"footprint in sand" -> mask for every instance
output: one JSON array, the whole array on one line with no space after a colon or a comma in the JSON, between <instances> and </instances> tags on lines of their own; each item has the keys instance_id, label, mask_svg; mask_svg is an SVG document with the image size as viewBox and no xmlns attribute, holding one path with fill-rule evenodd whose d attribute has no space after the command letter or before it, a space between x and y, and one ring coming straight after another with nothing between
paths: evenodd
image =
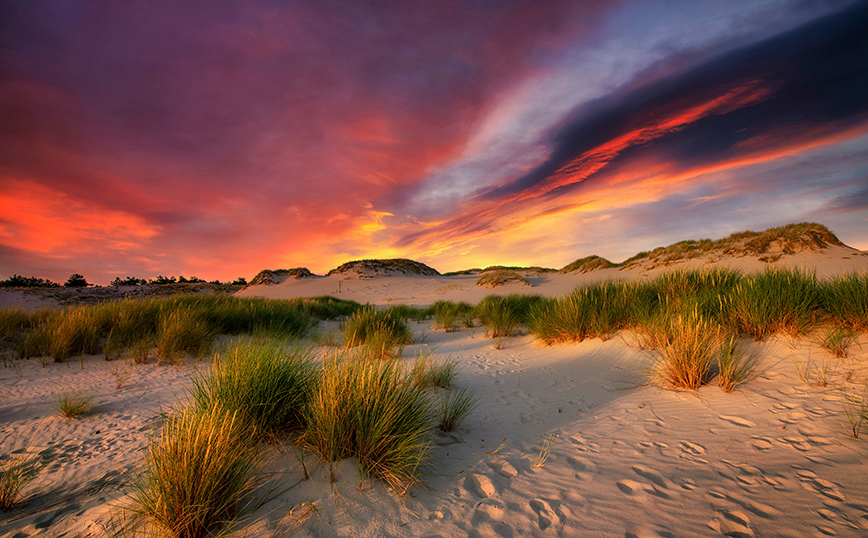
<instances>
[{"instance_id":1,"label":"footprint in sand","mask_svg":"<svg viewBox=\"0 0 868 538\"><path fill-rule=\"evenodd\" d=\"M755 437L750 440L752 445L755 449L764 451L772 448L773 444L772 440L770 438L762 437Z\"/></svg>"},{"instance_id":2,"label":"footprint in sand","mask_svg":"<svg viewBox=\"0 0 868 538\"><path fill-rule=\"evenodd\" d=\"M500 475L506 478L513 478L518 474L516 468L512 464L507 461L498 460L491 462L488 465Z\"/></svg>"},{"instance_id":3,"label":"footprint in sand","mask_svg":"<svg viewBox=\"0 0 868 538\"><path fill-rule=\"evenodd\" d=\"M801 481L802 487L807 490L824 496L837 501L842 502L846 499L844 496L834 483L818 478L802 478Z\"/></svg>"},{"instance_id":4,"label":"footprint in sand","mask_svg":"<svg viewBox=\"0 0 868 538\"><path fill-rule=\"evenodd\" d=\"M756 423L738 416L720 415L719 419L726 421L738 426L745 427L755 427Z\"/></svg>"},{"instance_id":5,"label":"footprint in sand","mask_svg":"<svg viewBox=\"0 0 868 538\"><path fill-rule=\"evenodd\" d=\"M529 503L532 510L536 513L539 527L543 531L555 524L559 524L561 520L560 516L553 510L551 505L547 501L539 499L530 501Z\"/></svg>"},{"instance_id":6,"label":"footprint in sand","mask_svg":"<svg viewBox=\"0 0 868 538\"><path fill-rule=\"evenodd\" d=\"M750 527L750 521L747 515L739 511L727 511L712 519L708 524L711 528L723 535L738 538L744 538L753 537L754 533Z\"/></svg>"},{"instance_id":7,"label":"footprint in sand","mask_svg":"<svg viewBox=\"0 0 868 538\"><path fill-rule=\"evenodd\" d=\"M700 455L705 454L706 450L703 446L693 443L684 441L679 444L681 450L689 454L697 456Z\"/></svg>"},{"instance_id":8,"label":"footprint in sand","mask_svg":"<svg viewBox=\"0 0 868 538\"><path fill-rule=\"evenodd\" d=\"M654 470L640 465L632 466L633 471L640 476L652 482L658 486L665 489L669 489L671 482L662 476L661 474Z\"/></svg>"},{"instance_id":9,"label":"footprint in sand","mask_svg":"<svg viewBox=\"0 0 868 538\"><path fill-rule=\"evenodd\" d=\"M592 462L584 458L571 456L567 458L567 461L574 470L580 472L593 473L597 473L597 466Z\"/></svg>"},{"instance_id":10,"label":"footprint in sand","mask_svg":"<svg viewBox=\"0 0 868 538\"><path fill-rule=\"evenodd\" d=\"M781 437L778 441L784 444L788 444L797 450L804 452L812 449L812 445L808 441L806 438L794 436Z\"/></svg>"},{"instance_id":11,"label":"footprint in sand","mask_svg":"<svg viewBox=\"0 0 868 538\"><path fill-rule=\"evenodd\" d=\"M616 482L616 485L621 492L631 497L642 500L647 496L648 490L651 487L633 480L625 479Z\"/></svg>"}]
</instances>

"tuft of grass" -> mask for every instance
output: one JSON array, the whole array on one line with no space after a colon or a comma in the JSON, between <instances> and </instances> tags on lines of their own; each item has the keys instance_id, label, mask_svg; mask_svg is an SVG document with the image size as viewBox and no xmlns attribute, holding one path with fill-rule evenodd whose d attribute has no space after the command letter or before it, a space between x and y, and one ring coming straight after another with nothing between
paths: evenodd
<instances>
[{"instance_id":1,"label":"tuft of grass","mask_svg":"<svg viewBox=\"0 0 868 538\"><path fill-rule=\"evenodd\" d=\"M780 269L769 270L746 277L733 288L732 293L722 298L722 308L735 330L758 340L762 340L776 333L784 333L797 336L808 331L816 321L820 305L820 296L814 274L806 274L796 270Z\"/></svg>"},{"instance_id":2,"label":"tuft of grass","mask_svg":"<svg viewBox=\"0 0 868 538\"><path fill-rule=\"evenodd\" d=\"M742 343L734 335L721 339L719 350L718 361L718 385L727 393L732 392L736 386L744 383L756 377L756 363L753 358L746 356Z\"/></svg>"},{"instance_id":3,"label":"tuft of grass","mask_svg":"<svg viewBox=\"0 0 868 538\"><path fill-rule=\"evenodd\" d=\"M845 392L843 402L843 409L848 422L846 429L853 439L858 439L868 419L868 387L866 387L865 395L849 394Z\"/></svg>"},{"instance_id":4,"label":"tuft of grass","mask_svg":"<svg viewBox=\"0 0 868 538\"><path fill-rule=\"evenodd\" d=\"M92 409L92 401L95 396L94 393L79 391L64 391L56 394L56 408L61 415L67 418L74 419L89 413Z\"/></svg>"},{"instance_id":5,"label":"tuft of grass","mask_svg":"<svg viewBox=\"0 0 868 538\"><path fill-rule=\"evenodd\" d=\"M488 288L493 288L505 285L511 283L518 283L530 286L531 284L515 270L505 269L497 269L484 272L476 282L476 286Z\"/></svg>"},{"instance_id":6,"label":"tuft of grass","mask_svg":"<svg viewBox=\"0 0 868 538\"><path fill-rule=\"evenodd\" d=\"M864 271L860 273L854 273L831 279L819 285L819 290L823 310L827 313L830 319L835 325L849 329L855 332L868 332L868 272Z\"/></svg>"},{"instance_id":7,"label":"tuft of grass","mask_svg":"<svg viewBox=\"0 0 868 538\"><path fill-rule=\"evenodd\" d=\"M454 360L449 360L442 362L437 362L431 359L430 355L425 355L419 354L414 363L410 374L414 385L423 388L430 387L451 388L457 375L457 364Z\"/></svg>"},{"instance_id":8,"label":"tuft of grass","mask_svg":"<svg viewBox=\"0 0 868 538\"><path fill-rule=\"evenodd\" d=\"M275 342L255 343L238 341L215 356L210 374L195 379L191 394L194 407L204 411L218 405L228 412L237 413L251 423L257 431L264 433L277 433L283 431L297 431L303 424L303 412L315 384L316 372L310 350L296 347L286 347Z\"/></svg>"},{"instance_id":9,"label":"tuft of grass","mask_svg":"<svg viewBox=\"0 0 868 538\"><path fill-rule=\"evenodd\" d=\"M667 327L668 341L655 351L655 364L651 371L653 375L680 389L696 390L709 380L714 359L717 353L719 329L701 315L696 308L682 314L678 314L670 319Z\"/></svg>"},{"instance_id":10,"label":"tuft of grass","mask_svg":"<svg viewBox=\"0 0 868 538\"><path fill-rule=\"evenodd\" d=\"M216 334L214 329L207 322L200 313L190 308L180 308L162 314L157 328L156 343L158 357L168 359L172 364L178 357L187 355L204 356L210 349Z\"/></svg>"},{"instance_id":11,"label":"tuft of grass","mask_svg":"<svg viewBox=\"0 0 868 538\"><path fill-rule=\"evenodd\" d=\"M413 336L404 319L399 312L393 309L376 310L369 308L358 311L341 324L344 340L348 348L357 346L367 343L370 337L377 341L381 344L386 341L402 346L412 343Z\"/></svg>"},{"instance_id":12,"label":"tuft of grass","mask_svg":"<svg viewBox=\"0 0 868 538\"><path fill-rule=\"evenodd\" d=\"M337 354L325 360L317 389L313 393L306 411L306 426L302 441L329 464L351 457L356 457L362 470L366 473L381 479L397 493L402 494L419 479L419 475L428 458L429 446L427 432L431 424L430 397L414 384L398 362L364 360L353 356Z\"/></svg>"},{"instance_id":13,"label":"tuft of grass","mask_svg":"<svg viewBox=\"0 0 868 538\"><path fill-rule=\"evenodd\" d=\"M30 315L19 307L5 309L0 309L0 343L13 341L20 331L24 330L30 324Z\"/></svg>"},{"instance_id":14,"label":"tuft of grass","mask_svg":"<svg viewBox=\"0 0 868 538\"><path fill-rule=\"evenodd\" d=\"M435 327L441 328L446 332L453 332L460 327L469 327L473 326L473 307L469 304L465 302L456 303L449 301L436 301L432 306L434 317Z\"/></svg>"},{"instance_id":15,"label":"tuft of grass","mask_svg":"<svg viewBox=\"0 0 868 538\"><path fill-rule=\"evenodd\" d=\"M533 313L529 325L530 331L539 339L548 345L564 342L579 342L587 338L601 337L608 338L617 331L634 325L643 313L652 312L656 306L658 298L654 287L648 283L616 281L597 283L577 288L565 297L541 302Z\"/></svg>"},{"instance_id":16,"label":"tuft of grass","mask_svg":"<svg viewBox=\"0 0 868 538\"><path fill-rule=\"evenodd\" d=\"M475 307L475 315L485 328L487 336L493 339L512 336L516 333L521 325L529 322L533 311L546 301L539 295L524 295L512 294L506 296L488 295Z\"/></svg>"},{"instance_id":17,"label":"tuft of grass","mask_svg":"<svg viewBox=\"0 0 868 538\"><path fill-rule=\"evenodd\" d=\"M23 489L33 480L43 467L41 461L37 455L28 453L26 440L20 447L16 447L16 442L14 439L10 452L0 457L0 511L10 511L19 500Z\"/></svg>"},{"instance_id":18,"label":"tuft of grass","mask_svg":"<svg viewBox=\"0 0 868 538\"><path fill-rule=\"evenodd\" d=\"M213 534L251 506L250 495L263 480L254 428L237 412L231 412L216 404L208 408L192 406L168 419L157 438L152 441L146 453L143 469L133 476L131 502L127 508L133 516L133 526L139 528L149 524L161 529L164 534L177 538L202 538Z\"/></svg>"},{"instance_id":19,"label":"tuft of grass","mask_svg":"<svg viewBox=\"0 0 868 538\"><path fill-rule=\"evenodd\" d=\"M548 437L548 439L544 442L539 454L537 460L533 465L533 467L542 467L546 464L549 457L552 444L559 434L559 432L555 432Z\"/></svg>"},{"instance_id":20,"label":"tuft of grass","mask_svg":"<svg viewBox=\"0 0 868 538\"><path fill-rule=\"evenodd\" d=\"M442 431L447 432L454 430L475 408L478 404L479 399L469 388L465 387L461 389L457 389L441 391L439 400L438 419L438 426Z\"/></svg>"},{"instance_id":21,"label":"tuft of grass","mask_svg":"<svg viewBox=\"0 0 868 538\"><path fill-rule=\"evenodd\" d=\"M846 358L847 356L849 347L855 342L856 336L849 327L832 326L826 328L824 333L820 339L819 346L828 351L834 356L838 358Z\"/></svg>"}]
</instances>

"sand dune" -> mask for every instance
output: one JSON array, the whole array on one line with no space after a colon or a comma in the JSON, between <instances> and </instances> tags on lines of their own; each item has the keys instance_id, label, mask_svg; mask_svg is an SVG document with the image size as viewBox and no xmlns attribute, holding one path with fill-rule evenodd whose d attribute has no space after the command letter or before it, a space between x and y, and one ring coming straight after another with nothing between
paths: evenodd
<instances>
[{"instance_id":1,"label":"sand dune","mask_svg":"<svg viewBox=\"0 0 868 538\"><path fill-rule=\"evenodd\" d=\"M545 347L528 335L510 338L500 350L477 327L445 334L428 321L410 324L418 339L399 359L408 363L419 353L456 361L460 367L459 381L478 393L481 404L455 432L434 434L433 462L423 484L400 498L380 483L361 478L353 460L338 465L336 483L329 484L327 469L292 446L276 445L269 449L270 466L285 488L253 515L242 535L340 537L445 537L592 536L596 537L823 536L868 536L868 443L846 434L845 394L863 394L868 380L868 336L860 335L847 359L835 359L810 336L798 340L782 337L748 345L748 352L758 360L759 377L727 394L712 384L693 392L675 391L648 381L646 371L652 360L626 330L609 340ZM191 360L179 366L107 362L99 355L59 364L30 359L0 370L0 446L3 454L23 438L49 465L24 492L26 501L12 512L0 514L0 537L107 535L120 516L129 472L139 464L150 437L158 430L160 413L184 404L192 379L209 371L208 361ZM475 286L478 275L346 275L293 279L248 287L238 295L280 298L330 294L364 303L426 305L440 299L474 303L491 293L565 294L578 285L601 279L645 279L671 269L726 266L750 272L770 266L751 257L695 258L651 267L647 264L582 273L523 273L533 287L512 284L491 290ZM784 255L771 266L808 268L824 278L868 268L868 256L834 244L823 250ZM94 413L77 420L61 419L52 408L55 392L76 389L96 392ZM321 322L320 331L336 331L338 322ZM814 380L806 382L798 369L814 371ZM815 381L825 369L825 387ZM312 477L303 481L302 462Z\"/></svg>"}]
</instances>

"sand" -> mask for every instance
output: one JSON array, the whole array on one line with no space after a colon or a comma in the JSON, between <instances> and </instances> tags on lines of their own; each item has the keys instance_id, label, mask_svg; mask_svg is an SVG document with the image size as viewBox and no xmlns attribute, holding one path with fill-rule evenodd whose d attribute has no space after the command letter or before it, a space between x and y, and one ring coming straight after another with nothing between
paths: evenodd
<instances>
[{"instance_id":1,"label":"sand","mask_svg":"<svg viewBox=\"0 0 868 538\"><path fill-rule=\"evenodd\" d=\"M419 352L459 362L459 383L476 390L481 404L454 433L434 435L431 467L422 485L400 498L379 483L360 478L354 461L342 462L334 485L312 455L301 457L293 446L274 446L270 451L271 469L278 472L285 489L252 516L246 536L269 536L286 531L291 536L511 537L526 536L648 537L765 536L868 536L868 437L853 440L844 429L843 394L864 393L868 376L868 336L862 334L846 359L835 359L810 336L796 340L780 336L748 347L758 361L760 376L728 395L712 383L695 392L675 391L648 381L649 352L638 349L629 331L610 339L546 347L526 335L511 338L498 350L479 328L447 333L433 329L430 322L410 323L418 342L405 348L402 360L409 364ZM14 512L0 514L0 536L104 536L124 502L126 473L141 462L143 451L159 424L158 413L184 403L192 378L208 372L208 360L175 366L104 361L100 355L58 364L30 359L0 370L0 446L5 454L15 438L28 438L31 450L46 457L49 465L24 492L25 500ZM428 304L438 299L477 301L493 291L474 287L476 277L390 277L344 280L337 296L374 304ZM239 294L278 297L320 295L336 291L338 278L324 277L249 288ZM612 275L527 275L534 286L508 285L496 291L561 295L580 283ZM94 413L77 420L61 419L52 408L55 392L70 389L96 391ZM825 387L803 382L796 368L808 364L829 370ZM115 367L128 377L118 389ZM337 330L337 322L323 323L321 330ZM549 440L550 449L544 462L539 458ZM302 460L312 477L303 481ZM631 278L650 278L635 270Z\"/></svg>"}]
</instances>

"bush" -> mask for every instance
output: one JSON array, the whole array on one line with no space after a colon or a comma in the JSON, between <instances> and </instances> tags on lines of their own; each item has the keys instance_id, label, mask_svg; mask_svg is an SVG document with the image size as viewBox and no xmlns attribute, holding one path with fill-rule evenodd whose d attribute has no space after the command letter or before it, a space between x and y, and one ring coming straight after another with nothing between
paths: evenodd
<instances>
[{"instance_id":1,"label":"bush","mask_svg":"<svg viewBox=\"0 0 868 538\"><path fill-rule=\"evenodd\" d=\"M56 407L59 413L64 417L74 419L89 413L92 408L92 401L96 394L79 391L66 391L57 394L56 399Z\"/></svg>"},{"instance_id":2,"label":"bush","mask_svg":"<svg viewBox=\"0 0 868 538\"><path fill-rule=\"evenodd\" d=\"M452 332L458 329L459 326L466 327L470 327L473 325L474 311L473 307L465 302L456 303L449 301L436 301L432 306L434 314L435 327L441 328L448 332Z\"/></svg>"},{"instance_id":3,"label":"bush","mask_svg":"<svg viewBox=\"0 0 868 538\"><path fill-rule=\"evenodd\" d=\"M68 279L64 285L66 287L86 287L91 285L87 281L83 275L76 273L70 275Z\"/></svg>"}]
</instances>

